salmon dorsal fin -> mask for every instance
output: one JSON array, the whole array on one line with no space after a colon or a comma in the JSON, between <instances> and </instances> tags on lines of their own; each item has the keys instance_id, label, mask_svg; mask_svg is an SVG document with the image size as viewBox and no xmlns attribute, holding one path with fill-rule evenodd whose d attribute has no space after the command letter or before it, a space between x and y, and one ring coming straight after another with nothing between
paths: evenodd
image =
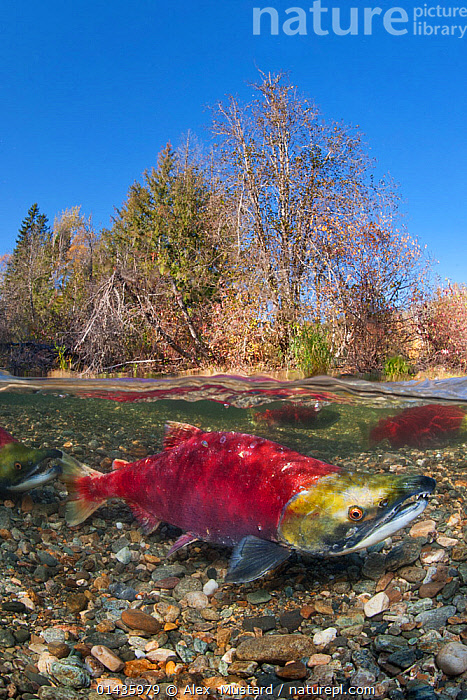
<instances>
[{"instance_id":1,"label":"salmon dorsal fin","mask_svg":"<svg viewBox=\"0 0 467 700\"><path fill-rule=\"evenodd\" d=\"M165 428L166 433L164 438L163 445L164 450L169 450L174 448L187 441L193 437L202 435L205 432L196 427L189 424L172 421L167 421Z\"/></svg>"},{"instance_id":2,"label":"salmon dorsal fin","mask_svg":"<svg viewBox=\"0 0 467 700\"><path fill-rule=\"evenodd\" d=\"M17 440L12 436L4 429L0 427L0 448L8 444L13 442L17 442Z\"/></svg>"}]
</instances>

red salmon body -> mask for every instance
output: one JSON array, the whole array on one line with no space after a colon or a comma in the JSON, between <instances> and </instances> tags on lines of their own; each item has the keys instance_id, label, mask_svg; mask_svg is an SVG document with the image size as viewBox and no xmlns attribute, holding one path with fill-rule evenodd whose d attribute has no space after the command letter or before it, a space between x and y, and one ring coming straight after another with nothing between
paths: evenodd
<instances>
[{"instance_id":1,"label":"red salmon body","mask_svg":"<svg viewBox=\"0 0 467 700\"><path fill-rule=\"evenodd\" d=\"M284 507L293 495L326 475L339 471L336 467L306 456L263 438L239 433L217 432L205 432L195 427L176 424L168 432L162 453L128 464L124 463L112 473L100 475L96 474L79 478L74 484L75 498L81 503L101 503L108 498L120 497L129 504L138 520L150 530L160 521L168 522L203 540L232 545L249 534L269 540L276 540L278 524Z\"/></svg>"},{"instance_id":2,"label":"red salmon body","mask_svg":"<svg viewBox=\"0 0 467 700\"><path fill-rule=\"evenodd\" d=\"M409 408L393 416L380 419L377 425L370 431L370 444L374 445L387 439L392 447L396 448L404 446L422 447L437 438L458 433L466 421L466 412L459 407L433 404Z\"/></svg>"}]
</instances>

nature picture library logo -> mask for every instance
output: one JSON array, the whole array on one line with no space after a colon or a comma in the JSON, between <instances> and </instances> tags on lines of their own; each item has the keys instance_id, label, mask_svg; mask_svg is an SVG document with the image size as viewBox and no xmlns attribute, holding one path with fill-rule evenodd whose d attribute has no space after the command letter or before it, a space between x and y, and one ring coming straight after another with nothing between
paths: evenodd
<instances>
[{"instance_id":1,"label":"nature picture library logo","mask_svg":"<svg viewBox=\"0 0 467 700\"><path fill-rule=\"evenodd\" d=\"M331 35L344 36L373 35L380 30L397 37L411 36L428 37L454 37L463 40L467 31L467 6L448 6L425 3L416 7L396 6L383 8L378 6L370 7L353 7L322 4L322 0L315 0L310 7L297 7L279 8L271 6L253 7L253 34L266 36L281 35L293 36L305 35L326 36Z\"/></svg>"}]
</instances>

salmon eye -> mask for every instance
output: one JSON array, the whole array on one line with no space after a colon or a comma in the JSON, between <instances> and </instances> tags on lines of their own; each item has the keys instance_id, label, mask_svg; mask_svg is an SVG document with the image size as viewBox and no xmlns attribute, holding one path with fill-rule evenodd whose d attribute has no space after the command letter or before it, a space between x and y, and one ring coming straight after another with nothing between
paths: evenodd
<instances>
[{"instance_id":1,"label":"salmon eye","mask_svg":"<svg viewBox=\"0 0 467 700\"><path fill-rule=\"evenodd\" d=\"M22 467L21 463L17 462L15 462L14 466L16 470L21 470L22 468Z\"/></svg>"},{"instance_id":2,"label":"salmon eye","mask_svg":"<svg viewBox=\"0 0 467 700\"><path fill-rule=\"evenodd\" d=\"M363 509L357 506L354 505L349 507L348 511L348 515L350 519L354 521L358 521L362 519L364 514L364 513Z\"/></svg>"},{"instance_id":3,"label":"salmon eye","mask_svg":"<svg viewBox=\"0 0 467 700\"><path fill-rule=\"evenodd\" d=\"M382 500L378 503L379 507L383 508L387 507L388 503L388 499L386 498Z\"/></svg>"}]
</instances>

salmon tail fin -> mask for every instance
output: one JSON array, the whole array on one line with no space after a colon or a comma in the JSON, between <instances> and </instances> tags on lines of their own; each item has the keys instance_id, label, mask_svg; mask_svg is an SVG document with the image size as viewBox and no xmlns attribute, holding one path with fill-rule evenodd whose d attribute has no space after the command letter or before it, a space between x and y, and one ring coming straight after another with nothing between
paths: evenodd
<instances>
[{"instance_id":1,"label":"salmon tail fin","mask_svg":"<svg viewBox=\"0 0 467 700\"><path fill-rule=\"evenodd\" d=\"M68 490L69 498L65 508L65 516L68 526L78 525L85 520L104 503L108 499L97 496L96 489L92 487L94 481L96 477L102 477L103 474L81 463L69 455L62 453L61 461L62 465L62 471L60 478L66 485Z\"/></svg>"},{"instance_id":2,"label":"salmon tail fin","mask_svg":"<svg viewBox=\"0 0 467 700\"><path fill-rule=\"evenodd\" d=\"M167 421L165 427L166 432L163 443L164 450L169 450L174 448L194 437L202 435L205 431L201 430L201 429L186 423L171 421Z\"/></svg>"}]
</instances>

